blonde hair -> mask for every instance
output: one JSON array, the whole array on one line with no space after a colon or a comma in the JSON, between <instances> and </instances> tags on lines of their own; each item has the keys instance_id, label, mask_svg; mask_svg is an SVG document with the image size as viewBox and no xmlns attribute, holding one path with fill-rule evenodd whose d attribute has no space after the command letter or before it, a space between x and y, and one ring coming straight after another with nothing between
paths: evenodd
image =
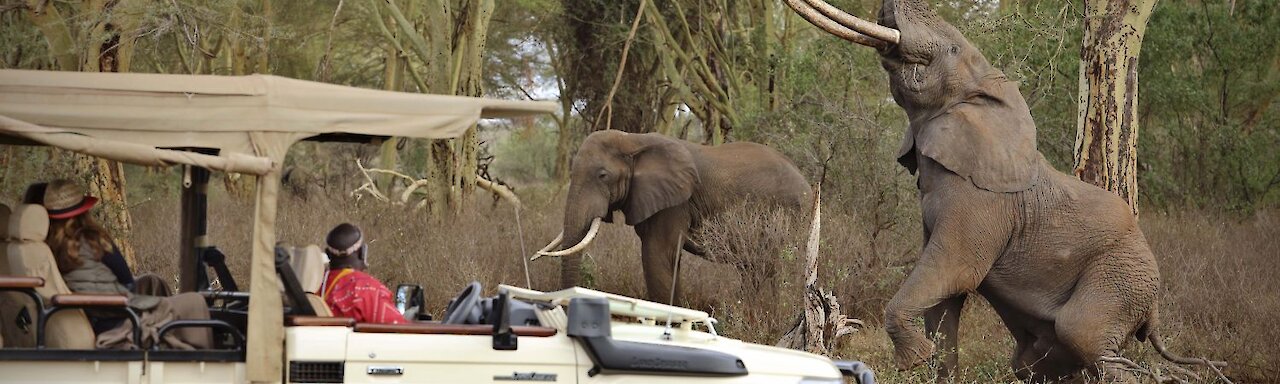
<instances>
[{"instance_id":1,"label":"blonde hair","mask_svg":"<svg viewBox=\"0 0 1280 384\"><path fill-rule=\"evenodd\" d=\"M98 224L87 214L82 214L71 218L50 221L50 228L46 241L52 251L57 265L61 273L67 273L80 267L84 264L80 251L82 241L87 242L95 261L100 261L105 254L114 248L111 240L105 229Z\"/></svg>"}]
</instances>

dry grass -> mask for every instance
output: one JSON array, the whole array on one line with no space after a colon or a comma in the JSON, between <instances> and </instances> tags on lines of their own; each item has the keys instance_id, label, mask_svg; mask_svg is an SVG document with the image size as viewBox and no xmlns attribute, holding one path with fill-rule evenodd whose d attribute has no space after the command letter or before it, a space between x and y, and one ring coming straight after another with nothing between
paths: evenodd
<instances>
[{"instance_id":1,"label":"dry grass","mask_svg":"<svg viewBox=\"0 0 1280 384\"><path fill-rule=\"evenodd\" d=\"M1149 214L1143 217L1143 228L1160 264L1162 277L1161 332L1170 348L1186 356L1205 356L1227 360L1233 364L1228 373L1249 382L1280 382L1280 330L1275 323L1280 317L1280 211L1265 211L1245 220L1187 212L1176 214Z\"/></svg>"},{"instance_id":2,"label":"dry grass","mask_svg":"<svg viewBox=\"0 0 1280 384\"><path fill-rule=\"evenodd\" d=\"M1280 330L1274 325L1280 306L1280 214L1272 210L1241 221L1201 214L1146 214L1141 221L1163 271L1160 331L1172 350L1180 354L1230 360L1229 375L1238 382L1277 382L1280 378L1275 356L1280 352ZM293 244L318 243L329 228L345 220L363 225L372 240L372 272L389 284L418 283L426 289L429 310L438 315L447 300L471 280L482 281L491 292L497 283L524 285L525 278L520 257L542 246L559 231L562 193L523 190L526 206L521 222L526 243L522 252L513 209L479 195L469 213L442 220L367 200L358 202L341 192L313 194L309 201L286 196L280 209L280 240ZM798 309L805 220L762 210L744 210L716 222L706 236L739 239L719 243L717 250L749 250L731 255L731 263L715 263L685 254L681 281L684 297L676 303L709 311L722 321L722 334L771 345L791 324ZM932 369L893 372L890 341L881 327L881 309L903 278L918 245L913 241L873 240L866 223L851 215L829 207L824 213L821 282L838 297L846 312L867 322L868 327L846 340L836 357L868 360L886 382L932 382ZM976 296L966 309L961 332L961 382L1015 382L1007 362L1013 343L991 308ZM637 239L630 227L607 224L589 250L587 283L592 287L625 295L644 296ZM136 269L176 277L177 201L152 201L134 208L137 229L132 240L142 256ZM232 258L235 272L245 277L253 203L219 194L212 198L210 224L213 240ZM551 258L530 263L533 289L556 289L560 263ZM1131 344L1126 355L1138 361L1156 363L1162 360L1145 345ZM741 275L767 275L755 288Z\"/></svg>"}]
</instances>

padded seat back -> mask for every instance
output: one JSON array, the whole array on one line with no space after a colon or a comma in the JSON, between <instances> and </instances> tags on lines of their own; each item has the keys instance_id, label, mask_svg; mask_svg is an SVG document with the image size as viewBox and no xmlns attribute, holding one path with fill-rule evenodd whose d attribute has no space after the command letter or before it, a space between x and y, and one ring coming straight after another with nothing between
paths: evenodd
<instances>
[{"instance_id":1,"label":"padded seat back","mask_svg":"<svg viewBox=\"0 0 1280 384\"><path fill-rule=\"evenodd\" d=\"M34 323L36 314L28 296L13 291L0 291L0 347L33 347L35 343ZM9 206L0 203L0 275L13 275L9 268L8 246L10 239L9 222L11 215L11 210ZM25 318L22 311L30 306L26 313Z\"/></svg>"},{"instance_id":2,"label":"padded seat back","mask_svg":"<svg viewBox=\"0 0 1280 384\"><path fill-rule=\"evenodd\" d=\"M49 221L46 209L38 205L22 205L14 209L8 222L10 243L6 245L9 272L14 275L42 277L45 281L45 285L36 290L46 303L50 303L54 295L72 293L65 283L58 269L51 250L45 241L49 228ZM46 333L46 346L50 348L71 349L95 349L95 335L87 318L81 310L66 310L60 312L48 321ZM27 305L33 319L36 313L33 305Z\"/></svg>"},{"instance_id":3,"label":"padded seat back","mask_svg":"<svg viewBox=\"0 0 1280 384\"><path fill-rule=\"evenodd\" d=\"M290 247L290 264L299 281L301 286L305 292L313 293L317 293L323 282L325 269L327 269L328 259L327 255L316 245L310 245L303 247Z\"/></svg>"},{"instance_id":4,"label":"padded seat back","mask_svg":"<svg viewBox=\"0 0 1280 384\"><path fill-rule=\"evenodd\" d=\"M322 317L331 317L332 313L325 302L317 295L323 282L329 261L327 255L317 245L310 245L303 247L289 247L290 259L290 264L316 315Z\"/></svg>"}]
</instances>

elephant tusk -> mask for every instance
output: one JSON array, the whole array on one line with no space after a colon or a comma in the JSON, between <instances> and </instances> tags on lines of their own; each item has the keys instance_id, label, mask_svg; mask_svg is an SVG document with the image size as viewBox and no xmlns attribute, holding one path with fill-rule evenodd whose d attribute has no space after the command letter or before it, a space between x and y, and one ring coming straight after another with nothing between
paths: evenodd
<instances>
[{"instance_id":1,"label":"elephant tusk","mask_svg":"<svg viewBox=\"0 0 1280 384\"><path fill-rule=\"evenodd\" d=\"M836 36L855 43L879 49L890 45L885 41L862 33L834 20L819 10L814 8L807 0L782 0L785 4L807 21L820 29Z\"/></svg>"},{"instance_id":2,"label":"elephant tusk","mask_svg":"<svg viewBox=\"0 0 1280 384\"><path fill-rule=\"evenodd\" d=\"M531 261L535 260L542 256L543 253L552 249L560 245L563 239L564 233L562 230L552 241L538 251L535 255L530 258L530 262Z\"/></svg>"},{"instance_id":3,"label":"elephant tusk","mask_svg":"<svg viewBox=\"0 0 1280 384\"><path fill-rule=\"evenodd\" d=\"M570 248L559 251L551 252L539 251L535 257L542 256L553 256L555 257L571 255L585 249L590 243L596 235L602 221L599 217L593 220L593 221L589 231L579 243Z\"/></svg>"},{"instance_id":4,"label":"elephant tusk","mask_svg":"<svg viewBox=\"0 0 1280 384\"><path fill-rule=\"evenodd\" d=\"M866 21L841 10L829 4L823 0L805 0L808 5L830 19L852 30L862 34L888 43L892 45L898 45L900 38L900 33L897 29L890 28L874 23Z\"/></svg>"}]
</instances>

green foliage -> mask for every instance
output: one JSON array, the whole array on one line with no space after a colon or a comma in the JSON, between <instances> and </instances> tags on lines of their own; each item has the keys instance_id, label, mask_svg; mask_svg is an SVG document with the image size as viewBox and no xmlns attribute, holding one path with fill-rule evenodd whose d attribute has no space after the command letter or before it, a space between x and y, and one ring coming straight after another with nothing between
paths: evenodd
<instances>
[{"instance_id":1,"label":"green foliage","mask_svg":"<svg viewBox=\"0 0 1280 384\"><path fill-rule=\"evenodd\" d=\"M25 16L19 12L0 12L0 36L0 47L5 47L3 55L0 59L0 68L25 69L49 69L52 64L47 61L48 53L48 46L39 31L30 25Z\"/></svg>"},{"instance_id":2,"label":"green foliage","mask_svg":"<svg viewBox=\"0 0 1280 384\"><path fill-rule=\"evenodd\" d=\"M1141 61L1140 105L1143 131L1139 137L1141 197L1152 206L1169 209L1187 206L1250 213L1261 207L1274 206L1280 199L1280 112L1275 102L1280 93L1280 27L1280 4L1273 2L1204 1L1200 2L1161 2L1150 21Z\"/></svg>"},{"instance_id":3,"label":"green foliage","mask_svg":"<svg viewBox=\"0 0 1280 384\"><path fill-rule=\"evenodd\" d=\"M552 179L554 171L554 155L556 144L556 136L555 132L544 127L533 127L526 130L511 132L497 144L493 152L495 158L493 167L490 171L497 177L502 180L519 184L530 184L539 183Z\"/></svg>"}]
</instances>

